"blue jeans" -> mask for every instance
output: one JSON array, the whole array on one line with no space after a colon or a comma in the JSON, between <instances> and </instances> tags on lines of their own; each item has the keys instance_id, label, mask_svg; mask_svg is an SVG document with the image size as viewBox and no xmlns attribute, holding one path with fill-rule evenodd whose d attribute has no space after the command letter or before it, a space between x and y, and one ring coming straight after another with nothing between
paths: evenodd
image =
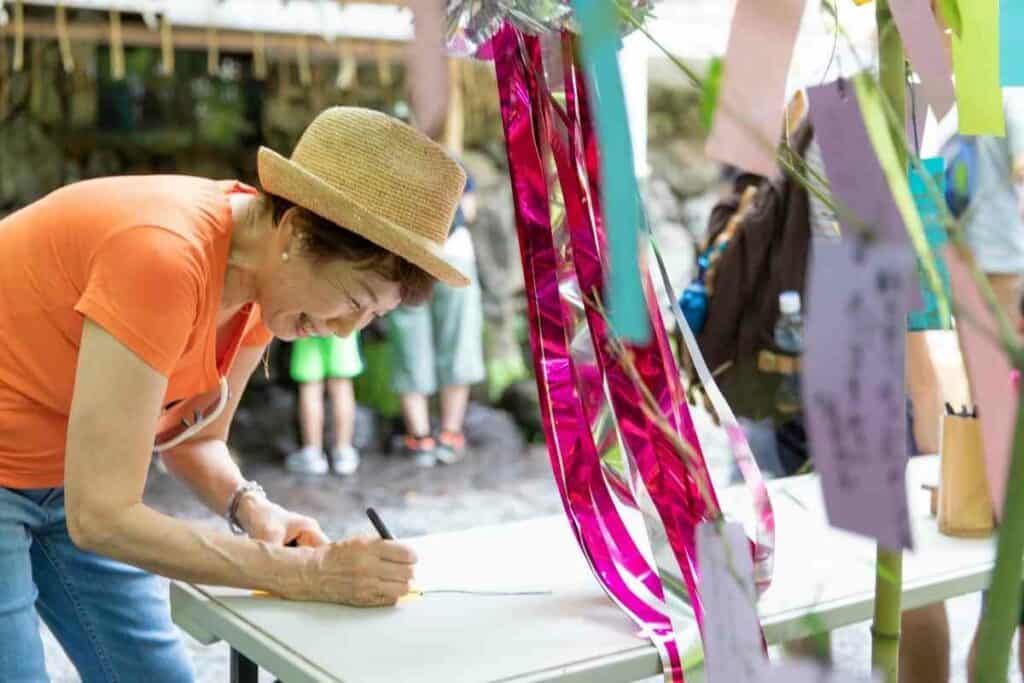
<instances>
[{"instance_id":1,"label":"blue jeans","mask_svg":"<svg viewBox=\"0 0 1024 683\"><path fill-rule=\"evenodd\" d=\"M165 585L148 572L81 550L72 543L65 521L63 488L16 490L0 487L0 681L7 683L35 683L48 680L37 614L44 620L78 670L83 683L105 682L184 683L194 680L192 666L178 632L171 621Z\"/></svg>"}]
</instances>

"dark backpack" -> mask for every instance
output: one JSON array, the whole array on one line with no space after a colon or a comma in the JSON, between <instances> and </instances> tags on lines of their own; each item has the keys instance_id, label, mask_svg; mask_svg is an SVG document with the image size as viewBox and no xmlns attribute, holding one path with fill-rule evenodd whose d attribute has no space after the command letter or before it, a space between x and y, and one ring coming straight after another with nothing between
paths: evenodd
<instances>
[{"instance_id":1,"label":"dark backpack","mask_svg":"<svg viewBox=\"0 0 1024 683\"><path fill-rule=\"evenodd\" d=\"M775 397L784 372L793 372L796 360L780 353L774 342L774 330L779 314L779 293L795 290L803 295L811 237L808 193L798 182L781 172L771 179L745 173L735 179L731 194L715 206L710 217L706 240L698 255L707 296L707 312L700 330L693 330L708 366L736 415L756 420L773 417L779 420L793 418L776 410ZM798 156L793 162L800 164L813 135L809 122L803 122L792 135L791 146ZM692 397L701 390L700 383L690 363L686 363Z\"/></svg>"}]
</instances>

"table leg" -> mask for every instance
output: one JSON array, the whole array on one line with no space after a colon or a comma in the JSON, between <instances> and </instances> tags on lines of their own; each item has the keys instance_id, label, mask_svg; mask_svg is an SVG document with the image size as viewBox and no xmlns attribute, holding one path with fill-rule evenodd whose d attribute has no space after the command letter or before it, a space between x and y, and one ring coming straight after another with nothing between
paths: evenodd
<instances>
[{"instance_id":1,"label":"table leg","mask_svg":"<svg viewBox=\"0 0 1024 683\"><path fill-rule=\"evenodd\" d=\"M232 648L230 652L230 683L258 683L259 673L257 665L243 654Z\"/></svg>"}]
</instances>

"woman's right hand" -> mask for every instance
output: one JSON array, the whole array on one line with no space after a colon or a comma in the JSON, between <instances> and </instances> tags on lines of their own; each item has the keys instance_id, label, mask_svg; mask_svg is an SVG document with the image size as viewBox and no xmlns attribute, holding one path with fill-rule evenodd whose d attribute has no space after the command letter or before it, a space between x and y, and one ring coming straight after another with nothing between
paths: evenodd
<instances>
[{"instance_id":1,"label":"woman's right hand","mask_svg":"<svg viewBox=\"0 0 1024 683\"><path fill-rule=\"evenodd\" d=\"M293 576L283 577L284 588L282 594L286 599L337 603L361 607L392 606L409 591L417 558L412 549L397 542L371 537L356 537L307 550L309 556L304 568Z\"/></svg>"}]
</instances>

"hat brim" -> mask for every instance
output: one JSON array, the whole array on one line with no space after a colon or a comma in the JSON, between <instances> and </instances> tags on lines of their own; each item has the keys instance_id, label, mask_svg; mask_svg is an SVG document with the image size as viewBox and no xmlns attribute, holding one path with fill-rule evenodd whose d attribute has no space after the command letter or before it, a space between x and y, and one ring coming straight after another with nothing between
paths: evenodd
<instances>
[{"instance_id":1,"label":"hat brim","mask_svg":"<svg viewBox=\"0 0 1024 683\"><path fill-rule=\"evenodd\" d=\"M419 267L442 283L454 287L464 287L470 284L470 279L444 257L442 246L385 219L353 201L343 193L269 148L261 147L258 153L258 172L261 185L266 192L283 198L369 240Z\"/></svg>"}]
</instances>

